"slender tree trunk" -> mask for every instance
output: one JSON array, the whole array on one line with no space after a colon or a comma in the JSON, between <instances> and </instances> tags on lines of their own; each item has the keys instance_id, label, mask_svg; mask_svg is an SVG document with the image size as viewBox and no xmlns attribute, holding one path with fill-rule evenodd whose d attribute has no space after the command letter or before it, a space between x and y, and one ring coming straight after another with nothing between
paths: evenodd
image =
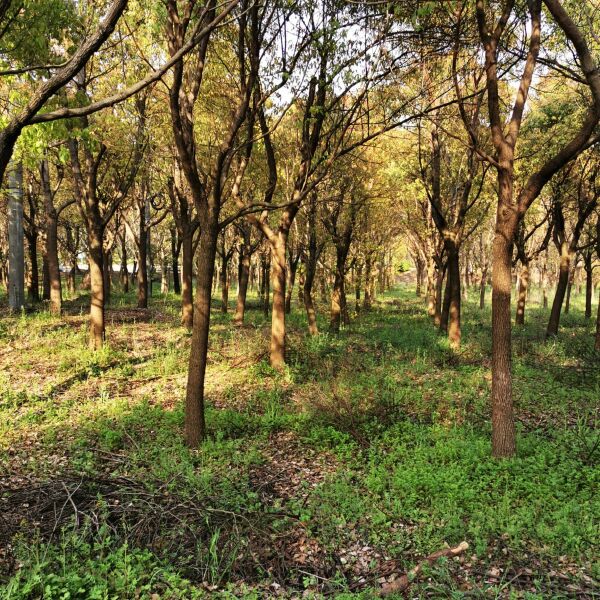
<instances>
[{"instance_id":1,"label":"slender tree trunk","mask_svg":"<svg viewBox=\"0 0 600 600\"><path fill-rule=\"evenodd\" d=\"M90 325L89 348L96 351L102 347L105 339L105 295L104 282L105 284L103 263L104 259L103 244L103 236L101 231L92 231L89 232L89 265L91 297L90 310Z\"/></svg>"},{"instance_id":2,"label":"slender tree trunk","mask_svg":"<svg viewBox=\"0 0 600 600\"><path fill-rule=\"evenodd\" d=\"M482 311L485 307L485 298L487 282L487 266L482 271L480 285L480 296L479 307Z\"/></svg>"},{"instance_id":3,"label":"slender tree trunk","mask_svg":"<svg viewBox=\"0 0 600 600\"><path fill-rule=\"evenodd\" d=\"M440 332L447 334L448 332L448 326L450 310L451 286L452 286L450 268L450 262L448 259L448 264L446 272L446 276L444 290L441 313L440 328Z\"/></svg>"},{"instance_id":4,"label":"slender tree trunk","mask_svg":"<svg viewBox=\"0 0 600 600\"><path fill-rule=\"evenodd\" d=\"M571 257L571 253L565 244L561 252L559 271L559 276L551 311L546 333L546 339L558 335L559 324L562 306L567 289L570 271Z\"/></svg>"},{"instance_id":5,"label":"slender tree trunk","mask_svg":"<svg viewBox=\"0 0 600 600\"><path fill-rule=\"evenodd\" d=\"M37 231L33 231L31 236L27 236L30 267L30 273L28 289L28 298L34 302L39 302L40 298L39 293L39 277L37 251Z\"/></svg>"},{"instance_id":6,"label":"slender tree trunk","mask_svg":"<svg viewBox=\"0 0 600 600\"><path fill-rule=\"evenodd\" d=\"M427 267L427 311L429 316L435 321L436 313L436 306L438 290L438 280L440 277L440 271L436 267L435 261L429 256ZM435 324L439 326L439 323Z\"/></svg>"},{"instance_id":7,"label":"slender tree trunk","mask_svg":"<svg viewBox=\"0 0 600 600\"><path fill-rule=\"evenodd\" d=\"M181 286L179 268L179 258L181 247L181 243L178 239L176 230L174 227L170 229L171 239L172 272L173 278L173 290L176 295L181 295Z\"/></svg>"},{"instance_id":8,"label":"slender tree trunk","mask_svg":"<svg viewBox=\"0 0 600 600\"><path fill-rule=\"evenodd\" d=\"M75 295L76 289L76 278L77 266L75 260L71 265L69 270L68 279L68 285L69 293L71 297Z\"/></svg>"},{"instance_id":9,"label":"slender tree trunk","mask_svg":"<svg viewBox=\"0 0 600 600\"><path fill-rule=\"evenodd\" d=\"M575 269L571 269L568 280L566 295L565 309L564 314L569 314L570 310L570 302L574 279Z\"/></svg>"},{"instance_id":10,"label":"slender tree trunk","mask_svg":"<svg viewBox=\"0 0 600 600\"><path fill-rule=\"evenodd\" d=\"M228 310L229 284L228 269L228 260L225 255L222 260L221 270L219 274L221 290L221 313L226 314Z\"/></svg>"},{"instance_id":11,"label":"slender tree trunk","mask_svg":"<svg viewBox=\"0 0 600 600\"><path fill-rule=\"evenodd\" d=\"M169 291L169 282L168 261L165 253L161 249L161 295L167 295Z\"/></svg>"},{"instance_id":12,"label":"slender tree trunk","mask_svg":"<svg viewBox=\"0 0 600 600\"><path fill-rule=\"evenodd\" d=\"M24 288L24 259L23 228L23 178L22 163L11 165L8 175L8 228L9 250L8 289L10 311L19 311L25 305Z\"/></svg>"},{"instance_id":13,"label":"slender tree trunk","mask_svg":"<svg viewBox=\"0 0 600 600\"><path fill-rule=\"evenodd\" d=\"M371 287L371 280L372 260L370 255L367 255L365 262L364 296L363 305L363 309L368 310L370 309L372 304Z\"/></svg>"},{"instance_id":14,"label":"slender tree trunk","mask_svg":"<svg viewBox=\"0 0 600 600\"><path fill-rule=\"evenodd\" d=\"M271 279L271 262L270 255L267 255L263 263L263 277L262 281L263 285L262 290L262 303L263 311L266 318L269 313L269 309L271 293L270 289Z\"/></svg>"},{"instance_id":15,"label":"slender tree trunk","mask_svg":"<svg viewBox=\"0 0 600 600\"><path fill-rule=\"evenodd\" d=\"M50 301L50 275L49 270L47 252L45 247L44 249L42 259L42 299Z\"/></svg>"},{"instance_id":16,"label":"slender tree trunk","mask_svg":"<svg viewBox=\"0 0 600 600\"><path fill-rule=\"evenodd\" d=\"M57 231L58 227L58 220L46 215L46 253L48 268L48 272L50 287L50 310L51 314L60 315L62 306L62 292L58 251Z\"/></svg>"},{"instance_id":17,"label":"slender tree trunk","mask_svg":"<svg viewBox=\"0 0 600 600\"><path fill-rule=\"evenodd\" d=\"M137 307L141 309L146 309L148 305L148 241L146 223L146 216L144 210L140 208L139 213L139 238L138 255L139 263L137 275Z\"/></svg>"},{"instance_id":18,"label":"slender tree trunk","mask_svg":"<svg viewBox=\"0 0 600 600\"><path fill-rule=\"evenodd\" d=\"M416 291L415 289L416 296L420 297L422 293L423 267L423 261L418 257L415 261L416 269Z\"/></svg>"},{"instance_id":19,"label":"slender tree trunk","mask_svg":"<svg viewBox=\"0 0 600 600\"><path fill-rule=\"evenodd\" d=\"M288 232L279 229L275 243L271 245L271 264L273 295L272 308L272 322L270 352L270 363L273 368L280 369L284 366L285 362L286 339L285 338L285 302L286 280L286 249Z\"/></svg>"},{"instance_id":20,"label":"slender tree trunk","mask_svg":"<svg viewBox=\"0 0 600 600\"><path fill-rule=\"evenodd\" d=\"M336 265L334 282L331 299L330 331L335 334L339 333L342 319L347 323L345 312L347 316L347 311L345 297L345 265L348 253L349 244L341 243L336 245Z\"/></svg>"},{"instance_id":21,"label":"slender tree trunk","mask_svg":"<svg viewBox=\"0 0 600 600\"><path fill-rule=\"evenodd\" d=\"M313 194L310 199L309 210L307 219L308 225L308 239L305 270L305 277L303 291L303 300L307 316L309 334L313 336L318 334L316 315L312 294L313 286L316 272L318 256L316 226L316 198Z\"/></svg>"},{"instance_id":22,"label":"slender tree trunk","mask_svg":"<svg viewBox=\"0 0 600 600\"><path fill-rule=\"evenodd\" d=\"M295 281L298 263L300 261L297 257L289 260L288 271L288 279L287 284L285 306L286 314L291 314L291 302Z\"/></svg>"},{"instance_id":23,"label":"slender tree trunk","mask_svg":"<svg viewBox=\"0 0 600 600\"><path fill-rule=\"evenodd\" d=\"M331 301L330 324L329 328L331 333L339 334L340 329L342 306L342 299L341 301L343 281L340 277L337 268L336 270L335 278L331 296Z\"/></svg>"},{"instance_id":24,"label":"slender tree trunk","mask_svg":"<svg viewBox=\"0 0 600 600\"><path fill-rule=\"evenodd\" d=\"M515 321L517 325L524 325L525 321L525 310L529 284L530 275L528 262L523 262L521 268L518 292L517 308Z\"/></svg>"},{"instance_id":25,"label":"slender tree trunk","mask_svg":"<svg viewBox=\"0 0 600 600\"><path fill-rule=\"evenodd\" d=\"M128 293L129 289L129 276L127 264L127 258L128 260L127 252L126 237L124 232L121 241L121 256L120 279L122 289L124 293Z\"/></svg>"},{"instance_id":26,"label":"slender tree trunk","mask_svg":"<svg viewBox=\"0 0 600 600\"><path fill-rule=\"evenodd\" d=\"M193 324L194 313L192 292L193 254L193 242L191 233L187 233L183 238L182 243L182 284L181 289L182 311L182 317L181 322L184 327L191 329Z\"/></svg>"},{"instance_id":27,"label":"slender tree trunk","mask_svg":"<svg viewBox=\"0 0 600 600\"><path fill-rule=\"evenodd\" d=\"M543 264L541 277L542 295L542 304L545 310L548 306L548 297L547 293L548 279L548 272L547 270L548 254L546 250L544 257L544 260Z\"/></svg>"},{"instance_id":28,"label":"slender tree trunk","mask_svg":"<svg viewBox=\"0 0 600 600\"><path fill-rule=\"evenodd\" d=\"M360 263L356 269L355 276L355 309L356 313L360 313L361 302L360 304L361 298L361 288L362 266Z\"/></svg>"},{"instance_id":29,"label":"slender tree trunk","mask_svg":"<svg viewBox=\"0 0 600 600\"><path fill-rule=\"evenodd\" d=\"M585 319L591 319L592 311L593 289L593 267L592 260L593 256L591 252L587 252L584 256L584 265L586 277L585 298Z\"/></svg>"},{"instance_id":30,"label":"slender tree trunk","mask_svg":"<svg viewBox=\"0 0 600 600\"><path fill-rule=\"evenodd\" d=\"M444 288L444 284L447 268L448 267L436 268L436 275L434 293L434 311L433 316L434 326L441 329L442 323L442 308L443 296L442 292Z\"/></svg>"},{"instance_id":31,"label":"slender tree trunk","mask_svg":"<svg viewBox=\"0 0 600 600\"><path fill-rule=\"evenodd\" d=\"M596 351L600 351L600 295L599 293L599 298L597 316L596 325L595 346L594 346Z\"/></svg>"},{"instance_id":32,"label":"slender tree trunk","mask_svg":"<svg viewBox=\"0 0 600 600\"><path fill-rule=\"evenodd\" d=\"M238 289L236 309L233 321L236 326L240 326L244 324L244 320L246 301L250 271L251 258L248 246L244 243L240 251L238 281Z\"/></svg>"},{"instance_id":33,"label":"slender tree trunk","mask_svg":"<svg viewBox=\"0 0 600 600\"><path fill-rule=\"evenodd\" d=\"M496 457L509 457L515 455L516 447L512 392L512 350L511 327L511 285L512 241L514 237L510 224L505 221L502 212L505 208L499 203L495 237L493 242L492 291L492 392L491 396L492 410L492 454ZM507 194L506 188L510 189L508 195L512 196L512 177L510 183L499 174L499 186Z\"/></svg>"},{"instance_id":34,"label":"slender tree trunk","mask_svg":"<svg viewBox=\"0 0 600 600\"><path fill-rule=\"evenodd\" d=\"M206 432L204 402L204 388L207 359L213 279L218 237L218 228L216 223L210 223L200 227L200 236L197 257L197 283L187 384L185 408L185 440L188 447L195 448L205 438Z\"/></svg>"},{"instance_id":35,"label":"slender tree trunk","mask_svg":"<svg viewBox=\"0 0 600 600\"><path fill-rule=\"evenodd\" d=\"M105 252L103 265L104 269L104 298L105 304L109 303L111 295L112 289L112 251L108 250L110 251Z\"/></svg>"},{"instance_id":36,"label":"slender tree trunk","mask_svg":"<svg viewBox=\"0 0 600 600\"><path fill-rule=\"evenodd\" d=\"M447 329L450 346L454 349L459 349L461 340L461 276L459 264L459 247L451 243L451 247L448 250L448 280L450 283L449 292Z\"/></svg>"}]
</instances>

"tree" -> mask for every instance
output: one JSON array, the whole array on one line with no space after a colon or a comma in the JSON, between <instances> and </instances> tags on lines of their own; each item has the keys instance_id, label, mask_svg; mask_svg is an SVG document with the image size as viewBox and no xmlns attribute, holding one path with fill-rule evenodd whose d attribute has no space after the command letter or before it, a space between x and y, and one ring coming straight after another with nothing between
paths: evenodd
<instances>
[{"instance_id":1,"label":"tree","mask_svg":"<svg viewBox=\"0 0 600 600\"><path fill-rule=\"evenodd\" d=\"M510 20L515 6L514 0L503 1L499 18L490 26L490 11L485 0L476 0L476 16L481 46L484 51L489 126L494 152L493 156L485 154L476 136L471 136L479 154L491 163L497 174L498 198L496 217L496 227L492 256L492 332L492 453L498 457L514 456L516 449L512 391L511 356L511 322L510 315L512 251L520 220L548 182L561 168L583 151L588 143L600 116L600 74L584 37L579 28L564 9L559 0L543 0L555 22L574 48L580 62L585 83L591 91L593 102L580 127L572 137L535 172L531 174L515 199L514 188L514 169L515 151L540 49L542 25L541 0L528 1L528 24L520 23L523 34L529 37L528 49L511 112L507 122L503 119L500 84L501 72L499 68L500 42Z\"/></svg>"}]
</instances>

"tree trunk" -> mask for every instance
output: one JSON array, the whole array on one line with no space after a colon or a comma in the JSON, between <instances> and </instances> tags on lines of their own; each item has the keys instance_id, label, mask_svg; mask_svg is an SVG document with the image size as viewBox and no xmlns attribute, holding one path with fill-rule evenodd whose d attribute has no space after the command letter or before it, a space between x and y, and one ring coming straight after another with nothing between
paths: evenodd
<instances>
[{"instance_id":1,"label":"tree trunk","mask_svg":"<svg viewBox=\"0 0 600 600\"><path fill-rule=\"evenodd\" d=\"M422 289L423 273L424 268L423 261L419 258L415 259L416 271L416 288L415 292L416 296L420 297L422 293Z\"/></svg>"},{"instance_id":2,"label":"tree trunk","mask_svg":"<svg viewBox=\"0 0 600 600\"><path fill-rule=\"evenodd\" d=\"M361 288L362 265L361 264L356 268L355 277L355 310L357 314L360 312Z\"/></svg>"},{"instance_id":3,"label":"tree trunk","mask_svg":"<svg viewBox=\"0 0 600 600\"><path fill-rule=\"evenodd\" d=\"M145 310L148 306L148 234L146 226L146 216L144 210L139 210L139 227L138 250L138 261L137 284L137 307Z\"/></svg>"},{"instance_id":4,"label":"tree trunk","mask_svg":"<svg viewBox=\"0 0 600 600\"><path fill-rule=\"evenodd\" d=\"M450 260L448 260L448 265L446 271L446 276L444 290L439 327L441 332L447 334L448 332L448 326L450 310L451 288Z\"/></svg>"},{"instance_id":5,"label":"tree trunk","mask_svg":"<svg viewBox=\"0 0 600 600\"><path fill-rule=\"evenodd\" d=\"M268 255L264 260L262 267L262 303L263 311L266 318L269 313L269 308L271 292L270 293L271 271L271 261Z\"/></svg>"},{"instance_id":6,"label":"tree trunk","mask_svg":"<svg viewBox=\"0 0 600 600\"><path fill-rule=\"evenodd\" d=\"M24 288L24 255L23 232L23 177L22 164L19 163L8 171L8 194L9 198L8 205L9 265L8 278L9 306L12 311L19 311L25 305Z\"/></svg>"},{"instance_id":7,"label":"tree trunk","mask_svg":"<svg viewBox=\"0 0 600 600\"><path fill-rule=\"evenodd\" d=\"M275 242L271 244L271 274L273 291L272 310L272 321L270 351L270 363L273 368L280 369L285 365L285 352L286 348L285 329L285 302L286 280L286 260L287 232L279 230Z\"/></svg>"},{"instance_id":8,"label":"tree trunk","mask_svg":"<svg viewBox=\"0 0 600 600\"><path fill-rule=\"evenodd\" d=\"M515 455L516 447L512 392L512 351L511 328L511 285L512 241L514 237L509 224L500 221L503 208L500 202L498 213L495 238L493 243L492 290L492 391L491 395L492 411L492 454L496 457L509 457ZM512 190L512 184L505 181L499 175L499 183L501 188L508 185Z\"/></svg>"},{"instance_id":9,"label":"tree trunk","mask_svg":"<svg viewBox=\"0 0 600 600\"><path fill-rule=\"evenodd\" d=\"M570 272L567 287L566 296L565 309L564 314L569 314L570 310L570 302L574 279L575 269L571 269Z\"/></svg>"},{"instance_id":10,"label":"tree trunk","mask_svg":"<svg viewBox=\"0 0 600 600\"><path fill-rule=\"evenodd\" d=\"M558 333L561 311L568 284L570 272L571 254L568 248L563 244L560 260L559 276L546 333L546 338L555 337Z\"/></svg>"},{"instance_id":11,"label":"tree trunk","mask_svg":"<svg viewBox=\"0 0 600 600\"><path fill-rule=\"evenodd\" d=\"M370 255L366 256L365 265L364 295L363 304L363 309L368 310L370 309L372 304L371 289L371 280L372 260Z\"/></svg>"},{"instance_id":12,"label":"tree trunk","mask_svg":"<svg viewBox=\"0 0 600 600\"><path fill-rule=\"evenodd\" d=\"M226 314L228 310L229 277L228 276L228 258L224 255L222 262L220 273L221 299L221 313Z\"/></svg>"},{"instance_id":13,"label":"tree trunk","mask_svg":"<svg viewBox=\"0 0 600 600\"><path fill-rule=\"evenodd\" d=\"M104 300L105 304L110 302L111 289L112 279L112 251L104 252L103 262L104 294Z\"/></svg>"},{"instance_id":14,"label":"tree trunk","mask_svg":"<svg viewBox=\"0 0 600 600\"><path fill-rule=\"evenodd\" d=\"M77 268L76 262L73 262L70 267L68 277L68 285L69 293L71 297L75 294L76 290L76 276Z\"/></svg>"},{"instance_id":15,"label":"tree trunk","mask_svg":"<svg viewBox=\"0 0 600 600\"><path fill-rule=\"evenodd\" d=\"M174 293L177 295L181 295L181 286L179 270L179 258L181 247L181 242L177 238L177 232L175 228L171 228L170 232L171 236L171 246L172 264L173 286Z\"/></svg>"},{"instance_id":16,"label":"tree trunk","mask_svg":"<svg viewBox=\"0 0 600 600\"><path fill-rule=\"evenodd\" d=\"M103 236L101 231L89 231L89 255L88 257L89 265L91 297L90 310L90 325L89 348L96 351L102 347L105 339L105 304L104 273L103 262L104 258L103 245Z\"/></svg>"},{"instance_id":17,"label":"tree trunk","mask_svg":"<svg viewBox=\"0 0 600 600\"><path fill-rule=\"evenodd\" d=\"M592 310L593 290L593 256L591 252L586 252L584 255L584 267L586 276L585 299L585 319L591 319Z\"/></svg>"},{"instance_id":18,"label":"tree trunk","mask_svg":"<svg viewBox=\"0 0 600 600\"><path fill-rule=\"evenodd\" d=\"M487 266L482 271L480 285L480 296L479 307L482 311L485 307L485 298L487 282Z\"/></svg>"},{"instance_id":19,"label":"tree trunk","mask_svg":"<svg viewBox=\"0 0 600 600\"><path fill-rule=\"evenodd\" d=\"M298 263L299 261L299 254L298 257L293 258L289 261L286 293L285 308L286 314L291 314L291 302L295 281Z\"/></svg>"},{"instance_id":20,"label":"tree trunk","mask_svg":"<svg viewBox=\"0 0 600 600\"><path fill-rule=\"evenodd\" d=\"M238 290L235 315L233 321L235 326L239 326L243 325L244 319L247 293L250 273L251 256L250 255L249 248L244 241L240 251L238 277Z\"/></svg>"},{"instance_id":21,"label":"tree trunk","mask_svg":"<svg viewBox=\"0 0 600 600\"><path fill-rule=\"evenodd\" d=\"M182 284L181 288L182 310L182 317L181 322L184 327L191 329L193 324L194 313L192 292L193 252L193 242L191 233L187 233L183 238L182 243ZM212 286L212 279L209 285Z\"/></svg>"},{"instance_id":22,"label":"tree trunk","mask_svg":"<svg viewBox=\"0 0 600 600\"><path fill-rule=\"evenodd\" d=\"M42 299L49 301L50 299L50 277L49 270L47 252L45 247L44 249L42 259Z\"/></svg>"},{"instance_id":23,"label":"tree trunk","mask_svg":"<svg viewBox=\"0 0 600 600\"><path fill-rule=\"evenodd\" d=\"M34 229L31 235L27 236L28 244L28 250L30 265L30 273L28 289L28 298L34 302L39 302L40 298L39 293L39 277L37 253L37 231ZM31 227L35 228L35 224Z\"/></svg>"},{"instance_id":24,"label":"tree trunk","mask_svg":"<svg viewBox=\"0 0 600 600\"><path fill-rule=\"evenodd\" d=\"M436 267L435 261L429 256L427 267L427 311L429 316L435 320L436 314L437 291L438 289L437 281L440 275L440 271ZM439 326L439 322L435 324Z\"/></svg>"},{"instance_id":25,"label":"tree trunk","mask_svg":"<svg viewBox=\"0 0 600 600\"><path fill-rule=\"evenodd\" d=\"M213 281L218 235L218 228L216 223L201 226L197 257L197 286L193 322L185 405L185 440L188 447L195 448L205 438L206 432L204 404L204 388L207 359Z\"/></svg>"},{"instance_id":26,"label":"tree trunk","mask_svg":"<svg viewBox=\"0 0 600 600\"><path fill-rule=\"evenodd\" d=\"M594 346L596 351L600 351L600 295L599 293L599 298L597 316L596 329L595 342L595 346Z\"/></svg>"},{"instance_id":27,"label":"tree trunk","mask_svg":"<svg viewBox=\"0 0 600 600\"><path fill-rule=\"evenodd\" d=\"M459 264L459 247L452 243L448 249L448 281L450 282L449 293L448 316L448 337L451 348L456 349L460 348L461 336L461 276Z\"/></svg>"},{"instance_id":28,"label":"tree trunk","mask_svg":"<svg viewBox=\"0 0 600 600\"><path fill-rule=\"evenodd\" d=\"M161 295L167 295L169 291L169 281L168 262L165 253L161 251Z\"/></svg>"},{"instance_id":29,"label":"tree trunk","mask_svg":"<svg viewBox=\"0 0 600 600\"><path fill-rule=\"evenodd\" d=\"M434 293L434 306L433 319L435 327L441 328L442 322L442 302L443 298L442 291L444 287L444 281L447 269L446 267L436 268L436 273Z\"/></svg>"},{"instance_id":30,"label":"tree trunk","mask_svg":"<svg viewBox=\"0 0 600 600\"><path fill-rule=\"evenodd\" d=\"M122 289L124 293L128 293L129 289L129 276L127 264L127 254L126 237L124 231L121 241L121 257L120 278Z\"/></svg>"},{"instance_id":31,"label":"tree trunk","mask_svg":"<svg viewBox=\"0 0 600 600\"><path fill-rule=\"evenodd\" d=\"M525 321L525 311L530 275L528 262L523 262L520 274L517 305L516 316L515 321L517 325L524 325Z\"/></svg>"},{"instance_id":32,"label":"tree trunk","mask_svg":"<svg viewBox=\"0 0 600 600\"><path fill-rule=\"evenodd\" d=\"M331 299L330 332L338 334L340 330L340 325L343 317L346 324L345 312L347 313L345 297L345 265L349 248L349 239L336 245L336 266L334 282Z\"/></svg>"},{"instance_id":33,"label":"tree trunk","mask_svg":"<svg viewBox=\"0 0 600 600\"><path fill-rule=\"evenodd\" d=\"M542 296L542 304L545 310L548 306L548 297L547 293L548 279L547 265L548 257L547 251L546 251L543 264L541 276Z\"/></svg>"}]
</instances>

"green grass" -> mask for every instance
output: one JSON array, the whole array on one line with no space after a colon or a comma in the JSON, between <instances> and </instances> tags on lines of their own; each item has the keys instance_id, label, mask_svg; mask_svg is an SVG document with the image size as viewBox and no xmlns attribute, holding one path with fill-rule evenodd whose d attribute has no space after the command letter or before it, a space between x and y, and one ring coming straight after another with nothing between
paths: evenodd
<instances>
[{"instance_id":1,"label":"green grass","mask_svg":"<svg viewBox=\"0 0 600 600\"><path fill-rule=\"evenodd\" d=\"M430 552L467 540L471 549L463 561L442 561L410 589L418 597L567 597L571 586L599 577L600 518L597 413L600 390L600 357L593 350L593 323L584 321L578 296L555 342L542 343L547 312L534 303L528 310L526 327L514 328L514 382L518 431L518 457L503 462L490 459L489 394L490 314L465 301L462 349L456 354L430 324L422 303L409 288L388 293L372 311L357 316L339 335L306 336L304 315L297 306L289 319L289 363L283 375L270 370L267 361L269 322L252 297L246 329L232 328L229 316L214 310L207 383L209 440L198 450L190 451L182 443L183 403L190 334L178 326L178 299L173 295L153 299L150 311L132 311L134 296L114 294L108 316L108 346L97 354L86 350L85 296L67 305L70 316L58 320L43 312L3 318L0 329L4 352L0 380L0 469L15 481L44 482L73 477L135 483L142 496L181 506L198 505L206 512L193 523L163 519L150 545L136 545L131 521L112 522L110 503L91 520L68 524L48 538L25 526L12 545L13 566L0 585L0 598L118 598L267 597L277 581L290 596L303 590L317 598L324 589L340 598L373 598L379 564L396 560L396 572L409 568ZM367 580L357 588L350 568L356 548L366 548ZM306 559L291 558L300 548L319 548ZM516 575L524 568L532 572L525 583ZM490 580L487 573L495 568L502 574ZM321 306L320 326L326 327Z\"/></svg>"}]
</instances>

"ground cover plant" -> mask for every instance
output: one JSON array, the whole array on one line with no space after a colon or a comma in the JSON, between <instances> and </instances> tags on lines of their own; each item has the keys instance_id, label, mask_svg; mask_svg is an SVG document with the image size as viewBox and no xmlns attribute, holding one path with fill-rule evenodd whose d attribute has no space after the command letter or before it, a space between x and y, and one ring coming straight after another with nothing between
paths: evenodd
<instances>
[{"instance_id":1,"label":"ground cover plant","mask_svg":"<svg viewBox=\"0 0 600 600\"><path fill-rule=\"evenodd\" d=\"M100 354L86 351L83 318L78 315L55 318L45 313L4 318L2 362L2 596L7 598L60 597L245 597L290 596L373 597L387 577L404 573L434 550L468 541L468 555L437 563L413 584L410 594L421 597L568 597L577 593L593 597L599 573L597 559L599 501L597 455L598 355L593 352L590 325L575 311L564 333L536 360L529 348L541 333L543 309L534 306L530 323L519 335L515 357L519 456L500 463L490 456L488 391L490 383L487 314L470 301L465 306L465 327L469 341L458 353L430 328L424 306L408 285L392 291L338 335L306 336L298 312L292 314L291 355L285 374L271 370L264 357L267 324L262 311L249 310L248 331L234 328L227 317L217 316L209 372L209 438L198 450L182 444L182 396L185 384L185 329L178 327L174 298L157 299L144 311L122 308L130 298L120 297L107 317L113 322L114 339Z\"/></svg>"}]
</instances>

